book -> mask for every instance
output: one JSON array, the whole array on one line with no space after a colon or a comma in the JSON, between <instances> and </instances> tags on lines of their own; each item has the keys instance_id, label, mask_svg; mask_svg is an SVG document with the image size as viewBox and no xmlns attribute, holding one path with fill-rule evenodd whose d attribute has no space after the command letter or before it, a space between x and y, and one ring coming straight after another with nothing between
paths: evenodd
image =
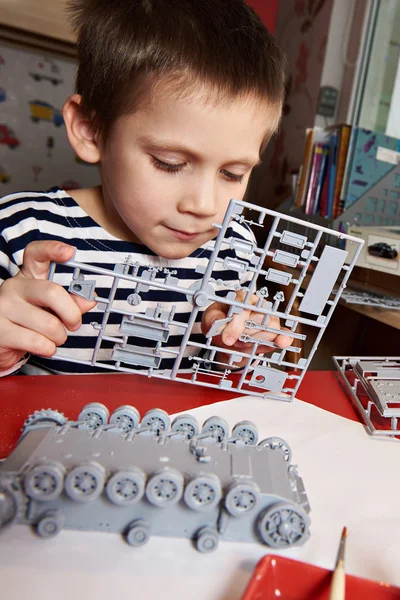
<instances>
[{"instance_id":1,"label":"book","mask_svg":"<svg viewBox=\"0 0 400 600\"><path fill-rule=\"evenodd\" d=\"M303 157L303 161L300 172L298 189L295 200L295 206L298 207L304 206L306 202L314 152L315 144L325 142L327 138L327 134L325 130L318 127L306 129L306 134L305 149Z\"/></svg>"},{"instance_id":2,"label":"book","mask_svg":"<svg viewBox=\"0 0 400 600\"><path fill-rule=\"evenodd\" d=\"M321 198L323 186L324 182L326 178L327 168L329 153L329 145L324 143L322 150L322 155L321 164L317 184L314 202L314 206L312 210L312 214L320 214L323 216L321 212Z\"/></svg>"},{"instance_id":3,"label":"book","mask_svg":"<svg viewBox=\"0 0 400 600\"><path fill-rule=\"evenodd\" d=\"M307 191L307 186L309 174L312 155L314 131L311 127L306 130L306 136L305 147L302 166L299 175L299 179L296 198L295 199L295 206L299 207L304 205Z\"/></svg>"},{"instance_id":4,"label":"book","mask_svg":"<svg viewBox=\"0 0 400 600\"><path fill-rule=\"evenodd\" d=\"M305 214L309 215L313 213L314 208L317 189L318 180L321 167L324 147L324 143L316 143L314 146L310 177L308 185L307 194L305 205Z\"/></svg>"},{"instance_id":5,"label":"book","mask_svg":"<svg viewBox=\"0 0 400 600\"><path fill-rule=\"evenodd\" d=\"M335 219L340 213L342 209L340 205L340 198L343 181L345 167L349 144L351 130L351 126L347 124L340 125L339 140L337 149L336 164L336 175L333 195L332 218Z\"/></svg>"},{"instance_id":6,"label":"book","mask_svg":"<svg viewBox=\"0 0 400 600\"><path fill-rule=\"evenodd\" d=\"M338 132L336 128L331 131L330 136L329 167L329 171L328 175L329 179L328 184L328 191L327 212L326 216L330 219L332 218L333 203L335 182L336 180L336 160L337 154L338 136Z\"/></svg>"}]
</instances>

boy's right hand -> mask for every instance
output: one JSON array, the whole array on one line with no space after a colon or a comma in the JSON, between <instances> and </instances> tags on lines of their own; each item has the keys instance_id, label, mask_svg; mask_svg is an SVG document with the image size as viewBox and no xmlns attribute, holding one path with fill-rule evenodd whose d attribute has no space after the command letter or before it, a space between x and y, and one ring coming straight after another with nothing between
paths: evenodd
<instances>
[{"instance_id":1,"label":"boy's right hand","mask_svg":"<svg viewBox=\"0 0 400 600\"><path fill-rule=\"evenodd\" d=\"M25 249L22 268L17 275L4 281L0 286L0 372L13 367L27 352L50 358L56 352L56 347L64 344L67 338L66 330L75 331L82 325L82 315L95 306L96 301L88 301L68 293L61 285L47 280L50 262L65 262L73 258L74 250L72 246L56 241L36 241L29 244Z\"/></svg>"}]
</instances>

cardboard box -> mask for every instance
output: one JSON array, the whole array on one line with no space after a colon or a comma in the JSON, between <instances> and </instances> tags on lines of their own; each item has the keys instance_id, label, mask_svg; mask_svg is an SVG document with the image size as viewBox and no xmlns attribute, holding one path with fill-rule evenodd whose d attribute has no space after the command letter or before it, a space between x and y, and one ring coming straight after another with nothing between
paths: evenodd
<instances>
[{"instance_id":1,"label":"cardboard box","mask_svg":"<svg viewBox=\"0 0 400 600\"><path fill-rule=\"evenodd\" d=\"M356 264L358 266L396 275L400 275L400 226L395 226L377 227L357 226L352 226L348 227L347 234L363 239L365 243ZM347 250L351 252L351 244L348 244ZM347 262L352 259L350 253Z\"/></svg>"}]
</instances>

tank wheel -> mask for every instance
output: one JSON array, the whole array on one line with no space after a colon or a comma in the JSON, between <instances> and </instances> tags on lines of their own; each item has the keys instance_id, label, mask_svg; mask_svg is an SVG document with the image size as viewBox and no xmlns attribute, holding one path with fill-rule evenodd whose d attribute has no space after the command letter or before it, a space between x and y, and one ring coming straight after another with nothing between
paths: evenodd
<instances>
[{"instance_id":1,"label":"tank wheel","mask_svg":"<svg viewBox=\"0 0 400 600\"><path fill-rule=\"evenodd\" d=\"M253 481L236 481L230 485L225 498L225 506L230 514L235 517L239 517L252 513L259 504L260 496L259 488Z\"/></svg>"},{"instance_id":2,"label":"tank wheel","mask_svg":"<svg viewBox=\"0 0 400 600\"><path fill-rule=\"evenodd\" d=\"M223 419L216 416L214 416L207 419L203 424L202 433L210 433L215 437L216 441L221 442L228 437L229 431L229 427L227 422Z\"/></svg>"},{"instance_id":3,"label":"tank wheel","mask_svg":"<svg viewBox=\"0 0 400 600\"><path fill-rule=\"evenodd\" d=\"M64 517L60 511L48 511L42 516L36 525L36 531L37 535L43 538L48 539L53 537L59 533L62 529L64 525L65 521Z\"/></svg>"},{"instance_id":4,"label":"tank wheel","mask_svg":"<svg viewBox=\"0 0 400 600\"><path fill-rule=\"evenodd\" d=\"M13 523L17 516L18 512L18 503L17 498L15 494L5 487L0 487L0 530L4 527Z\"/></svg>"},{"instance_id":5,"label":"tank wheel","mask_svg":"<svg viewBox=\"0 0 400 600\"><path fill-rule=\"evenodd\" d=\"M305 542L309 536L309 518L301 508L285 502L278 502L262 512L258 520L257 528L263 542L267 545L273 548L285 548Z\"/></svg>"},{"instance_id":6,"label":"tank wheel","mask_svg":"<svg viewBox=\"0 0 400 600\"><path fill-rule=\"evenodd\" d=\"M133 468L116 472L108 481L106 487L106 494L109 500L113 503L121 506L130 505L138 502L143 496L145 488L145 474L139 469Z\"/></svg>"},{"instance_id":7,"label":"tank wheel","mask_svg":"<svg viewBox=\"0 0 400 600\"><path fill-rule=\"evenodd\" d=\"M157 435L168 431L170 424L170 418L168 414L165 410L159 409L152 409L147 412L144 416L141 422L141 427L148 428Z\"/></svg>"},{"instance_id":8,"label":"tank wheel","mask_svg":"<svg viewBox=\"0 0 400 600\"><path fill-rule=\"evenodd\" d=\"M196 511L203 512L215 508L220 501L222 493L220 481L217 475L212 473L208 474L205 474L195 477L186 485L184 493L184 501L189 508Z\"/></svg>"},{"instance_id":9,"label":"tank wheel","mask_svg":"<svg viewBox=\"0 0 400 600\"><path fill-rule=\"evenodd\" d=\"M269 437L259 442L258 446L268 447L274 450L279 450L284 456L286 463L290 464L292 456L291 450L289 446L286 441L281 438L277 437Z\"/></svg>"},{"instance_id":10,"label":"tank wheel","mask_svg":"<svg viewBox=\"0 0 400 600\"><path fill-rule=\"evenodd\" d=\"M109 420L110 424L115 424L121 431L126 433L138 427L140 420L140 414L136 408L132 406L128 405L123 405L125 406L118 407L112 414Z\"/></svg>"},{"instance_id":11,"label":"tank wheel","mask_svg":"<svg viewBox=\"0 0 400 600\"><path fill-rule=\"evenodd\" d=\"M103 404L94 402L95 403L90 403L84 407L78 417L79 424L79 428L89 430L93 430L107 423L109 418L109 412L107 408Z\"/></svg>"},{"instance_id":12,"label":"tank wheel","mask_svg":"<svg viewBox=\"0 0 400 600\"><path fill-rule=\"evenodd\" d=\"M144 545L148 542L150 535L150 527L147 521L143 519L137 519L131 523L127 528L125 534L125 538L128 544L134 547L139 547Z\"/></svg>"},{"instance_id":13,"label":"tank wheel","mask_svg":"<svg viewBox=\"0 0 400 600\"><path fill-rule=\"evenodd\" d=\"M40 464L36 464L25 476L24 483L24 489L27 495L34 500L41 501L49 501L54 500L59 497L63 489L64 478L65 470L62 464L55 462L44 462Z\"/></svg>"},{"instance_id":14,"label":"tank wheel","mask_svg":"<svg viewBox=\"0 0 400 600\"><path fill-rule=\"evenodd\" d=\"M95 462L90 462L74 467L67 475L65 479L65 492L71 499L80 502L85 502L94 500L101 494L104 486L105 474L104 468L99 464Z\"/></svg>"},{"instance_id":15,"label":"tank wheel","mask_svg":"<svg viewBox=\"0 0 400 600\"><path fill-rule=\"evenodd\" d=\"M199 425L195 417L189 414L184 414L176 417L172 423L171 428L171 432L182 432L186 439L190 439L199 433Z\"/></svg>"},{"instance_id":16,"label":"tank wheel","mask_svg":"<svg viewBox=\"0 0 400 600\"><path fill-rule=\"evenodd\" d=\"M146 490L146 497L151 504L161 507L168 507L177 503L181 498L183 493L184 481L183 476L177 471L170 468L166 468L154 474L147 483Z\"/></svg>"},{"instance_id":17,"label":"tank wheel","mask_svg":"<svg viewBox=\"0 0 400 600\"><path fill-rule=\"evenodd\" d=\"M60 411L49 409L42 409L29 415L25 421L23 426L24 430L29 427L30 428L36 425L49 425L54 424L58 426L64 425L68 420L63 413L58 412Z\"/></svg>"},{"instance_id":18,"label":"tank wheel","mask_svg":"<svg viewBox=\"0 0 400 600\"><path fill-rule=\"evenodd\" d=\"M246 445L256 445L258 440L258 431L256 425L249 421L241 421L234 426L232 432L232 438L236 438L240 442Z\"/></svg>"},{"instance_id":19,"label":"tank wheel","mask_svg":"<svg viewBox=\"0 0 400 600\"><path fill-rule=\"evenodd\" d=\"M196 535L195 541L195 545L197 550L202 553L210 553L216 550L219 542L219 538L217 530L209 526L205 526L198 531Z\"/></svg>"}]
</instances>

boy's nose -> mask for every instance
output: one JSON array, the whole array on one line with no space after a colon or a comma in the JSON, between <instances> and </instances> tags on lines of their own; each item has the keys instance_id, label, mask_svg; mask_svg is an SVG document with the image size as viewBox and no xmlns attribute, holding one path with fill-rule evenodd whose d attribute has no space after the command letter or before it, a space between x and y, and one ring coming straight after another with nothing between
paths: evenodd
<instances>
[{"instance_id":1,"label":"boy's nose","mask_svg":"<svg viewBox=\"0 0 400 600\"><path fill-rule=\"evenodd\" d=\"M179 202L178 209L181 212L189 212L198 216L205 217L210 217L215 216L218 212L218 200L216 186L210 183L195 186L190 189L186 189L182 195L181 201Z\"/></svg>"}]
</instances>

